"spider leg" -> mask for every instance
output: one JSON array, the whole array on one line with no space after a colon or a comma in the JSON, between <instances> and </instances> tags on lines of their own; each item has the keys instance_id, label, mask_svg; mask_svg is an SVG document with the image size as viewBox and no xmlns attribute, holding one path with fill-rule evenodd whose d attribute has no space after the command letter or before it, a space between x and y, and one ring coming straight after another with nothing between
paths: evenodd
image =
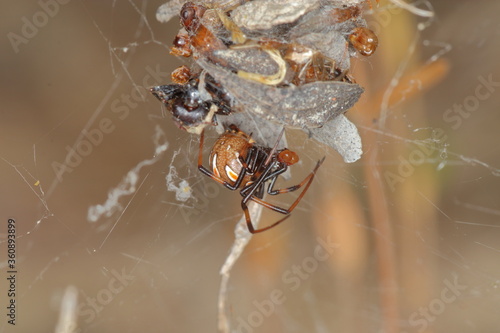
<instances>
[{"instance_id":1,"label":"spider leg","mask_svg":"<svg viewBox=\"0 0 500 333\"><path fill-rule=\"evenodd\" d=\"M299 203L307 191L313 180L316 172L323 162L324 158L316 163L316 166L312 172L298 185L290 187L295 190L299 188L305 184L305 188L303 190L300 194L288 209L283 208L269 203L268 202L253 196L250 199L255 202L259 203L265 207L282 214L289 215ZM283 189L283 193L287 193L287 189Z\"/></svg>"},{"instance_id":2,"label":"spider leg","mask_svg":"<svg viewBox=\"0 0 500 333\"><path fill-rule=\"evenodd\" d=\"M272 180L274 184L275 178L286 171L288 167L285 165L281 165L280 167L271 173L264 177L260 184L261 185L259 189L260 190L264 188L264 185L267 181ZM247 197L248 195L248 191L252 188L249 186L245 186L240 192L243 197ZM261 198L263 197L255 194L256 197ZM247 198L245 202L249 202Z\"/></svg>"},{"instance_id":3,"label":"spider leg","mask_svg":"<svg viewBox=\"0 0 500 333\"><path fill-rule=\"evenodd\" d=\"M269 185L267 193L271 195L275 195L282 194L294 191L300 188L306 184L307 183L306 187L303 192L305 192L314 178L316 172L323 162L325 158L324 157L319 161L318 161L314 169L313 170L300 184L281 189L274 189L274 185L277 179L277 177L271 179L271 181Z\"/></svg>"},{"instance_id":4,"label":"spider leg","mask_svg":"<svg viewBox=\"0 0 500 333\"><path fill-rule=\"evenodd\" d=\"M271 162L271 160L275 155L276 150L285 131L285 127L283 127L283 128L279 134L278 136L275 144L269 153L268 156L263 165L267 165L266 166Z\"/></svg>"},{"instance_id":5,"label":"spider leg","mask_svg":"<svg viewBox=\"0 0 500 333\"><path fill-rule=\"evenodd\" d=\"M256 147L253 147L248 150L247 155L245 159L241 156L238 157L239 161L241 162L242 166L243 169L247 170L247 175L248 173L252 174L255 173L256 170L258 170L256 164L258 160L258 152L260 152L254 148Z\"/></svg>"},{"instance_id":6,"label":"spider leg","mask_svg":"<svg viewBox=\"0 0 500 333\"><path fill-rule=\"evenodd\" d=\"M260 199L262 199L264 195L264 193L265 187L263 183L255 192L254 196Z\"/></svg>"},{"instance_id":7,"label":"spider leg","mask_svg":"<svg viewBox=\"0 0 500 333\"><path fill-rule=\"evenodd\" d=\"M268 175L271 171L273 167L273 163L270 163L259 176L256 180L256 181L244 187L240 192L243 197L244 197L242 201L244 203L248 202L253 197L255 192L262 186L264 185L264 182Z\"/></svg>"},{"instance_id":8,"label":"spider leg","mask_svg":"<svg viewBox=\"0 0 500 333\"><path fill-rule=\"evenodd\" d=\"M280 162L281 165L274 171L270 174L265 177L264 182L266 182L270 180L273 181L273 180L275 181L279 175L287 171L288 167L286 164L281 164Z\"/></svg>"},{"instance_id":9,"label":"spider leg","mask_svg":"<svg viewBox=\"0 0 500 333\"><path fill-rule=\"evenodd\" d=\"M241 205L244 212L247 226L249 232L253 234L262 232L270 229L276 226L286 220L290 215L287 215L281 219L271 225L259 229L255 229L252 224L250 214L247 205L242 200Z\"/></svg>"},{"instance_id":10,"label":"spider leg","mask_svg":"<svg viewBox=\"0 0 500 333\"><path fill-rule=\"evenodd\" d=\"M256 192L255 185L252 191L249 192L245 198L241 201L241 205L244 212L248 229L253 234L265 231L270 229L276 226L286 220L294 209L296 207L307 191L313 180L316 172L323 162L325 158L323 158L317 162L316 166L310 174L298 185L289 188L287 189L294 188L291 190L282 193L286 193L295 190L306 184L304 189L297 198L287 210L283 208L269 203L252 194ZM246 203L248 201L247 197L248 198L259 204L276 212L286 215L286 216L274 223L266 227L258 229L254 229ZM261 177L262 180L266 177ZM274 181L277 178L273 178ZM262 185L262 181L260 184ZM253 185L258 183L254 183Z\"/></svg>"}]
</instances>

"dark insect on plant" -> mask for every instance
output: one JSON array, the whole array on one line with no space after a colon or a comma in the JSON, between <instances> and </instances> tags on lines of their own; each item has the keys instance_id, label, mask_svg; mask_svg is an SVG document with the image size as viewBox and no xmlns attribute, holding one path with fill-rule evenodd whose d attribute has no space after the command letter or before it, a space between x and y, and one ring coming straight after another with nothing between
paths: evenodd
<instances>
[{"instance_id":1,"label":"dark insect on plant","mask_svg":"<svg viewBox=\"0 0 500 333\"><path fill-rule=\"evenodd\" d=\"M233 191L239 189L242 197L241 206L244 212L248 229L252 234L261 232L271 229L285 220L302 199L311 184L318 169L325 159L318 161L312 172L299 184L281 189L274 188L277 179L292 165L299 161L298 154L286 148L277 150L284 128L279 135L273 148L257 146L252 138L234 125L230 125L228 130L215 142L209 157L211 171L203 166L203 154L204 130L200 136L200 147L198 159L198 169L204 174ZM247 204L250 200L286 216L271 225L258 229L253 226ZM267 193L273 195L288 193L304 187L301 193L288 209L280 207L263 200L266 184L268 184Z\"/></svg>"},{"instance_id":2,"label":"dark insect on plant","mask_svg":"<svg viewBox=\"0 0 500 333\"><path fill-rule=\"evenodd\" d=\"M207 125L216 123L215 115L228 115L231 111L230 107L231 101L229 96L223 88L209 75L205 73L193 75L185 67L182 66L173 72L173 81L182 84L175 84L156 86L150 88L151 93L161 101L171 113L174 121L181 128L192 133L199 133Z\"/></svg>"}]
</instances>

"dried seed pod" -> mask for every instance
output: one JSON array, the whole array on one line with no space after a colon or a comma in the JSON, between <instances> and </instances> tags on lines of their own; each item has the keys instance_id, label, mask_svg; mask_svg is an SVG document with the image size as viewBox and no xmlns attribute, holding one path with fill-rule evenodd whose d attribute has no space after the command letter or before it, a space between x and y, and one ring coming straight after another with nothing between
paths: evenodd
<instances>
[{"instance_id":1,"label":"dried seed pod","mask_svg":"<svg viewBox=\"0 0 500 333\"><path fill-rule=\"evenodd\" d=\"M321 81L305 84L298 87L293 85L285 87L275 87L244 79L225 69L200 59L198 63L203 68L234 97L232 106L255 114L268 120L282 124L289 127L302 128L311 128L320 127L332 119L348 110L359 98L363 90L359 85L343 82L331 81L327 82Z\"/></svg>"},{"instance_id":2,"label":"dried seed pod","mask_svg":"<svg viewBox=\"0 0 500 333\"><path fill-rule=\"evenodd\" d=\"M335 149L343 158L346 163L352 163L360 159L362 154L362 145L361 138L355 125L351 122L343 115L340 115L333 119L320 128L314 128L310 130L311 137L317 141Z\"/></svg>"},{"instance_id":3,"label":"dried seed pod","mask_svg":"<svg viewBox=\"0 0 500 333\"><path fill-rule=\"evenodd\" d=\"M272 1L260 0L255 0L246 3L233 10L231 14L232 19L240 28L252 31L267 30L279 25L292 23L296 21L305 14L321 5L319 0L300 1L296 0L292 1L288 0L276 0Z\"/></svg>"},{"instance_id":4,"label":"dried seed pod","mask_svg":"<svg viewBox=\"0 0 500 333\"><path fill-rule=\"evenodd\" d=\"M296 43L312 49L322 54L326 58L332 59L337 67L343 71L350 69L350 58L346 40L343 34L337 31L333 30L327 33L310 33L295 39Z\"/></svg>"},{"instance_id":5,"label":"dried seed pod","mask_svg":"<svg viewBox=\"0 0 500 333\"><path fill-rule=\"evenodd\" d=\"M224 129L228 127L230 124L234 124L243 130L248 133L252 133L252 137L255 141L268 146L272 146L276 141L278 135L284 126L280 125L246 112L234 112L224 117L219 117L218 121L218 125L216 129L219 134L223 133ZM282 138L282 142L278 147L285 147L287 144L286 137L285 134Z\"/></svg>"},{"instance_id":6,"label":"dried seed pod","mask_svg":"<svg viewBox=\"0 0 500 333\"><path fill-rule=\"evenodd\" d=\"M232 10L250 0L203 0L202 3L205 7L210 8L221 10L221 11L226 12Z\"/></svg>"},{"instance_id":7,"label":"dried seed pod","mask_svg":"<svg viewBox=\"0 0 500 333\"><path fill-rule=\"evenodd\" d=\"M311 128L307 129L307 133L315 140L320 143L335 149L343 158L346 163L352 163L360 159L362 153L362 142L356 126L343 115L339 115L319 128ZM251 113L243 112L234 112L227 116L219 118L219 125L216 132L223 134L224 128L231 124L235 124L247 133L252 133L252 137L258 142L262 143L270 147L275 141L282 128L282 125L276 124ZM286 137L284 141L279 147L287 147Z\"/></svg>"},{"instance_id":8,"label":"dried seed pod","mask_svg":"<svg viewBox=\"0 0 500 333\"><path fill-rule=\"evenodd\" d=\"M266 52L257 45L252 45L254 46L246 47L230 48L226 50L215 51L215 55L219 58L225 60L230 67L238 70L263 76L270 76L276 74L280 69L278 63Z\"/></svg>"},{"instance_id":9,"label":"dried seed pod","mask_svg":"<svg viewBox=\"0 0 500 333\"><path fill-rule=\"evenodd\" d=\"M278 71L273 74L269 75L261 75L257 73L249 72L238 70L237 74L238 76L248 80L252 80L266 85L277 85L283 82L286 75L286 62L282 58L278 50L271 49L264 49L263 51L267 53L278 66Z\"/></svg>"},{"instance_id":10,"label":"dried seed pod","mask_svg":"<svg viewBox=\"0 0 500 333\"><path fill-rule=\"evenodd\" d=\"M216 13L217 14L220 21L224 27L231 35L232 43L237 44L241 44L245 43L247 38L246 37L242 30L234 23L234 21L221 11L217 10Z\"/></svg>"},{"instance_id":11,"label":"dried seed pod","mask_svg":"<svg viewBox=\"0 0 500 333\"><path fill-rule=\"evenodd\" d=\"M359 24L364 25L364 20L360 19L361 9L356 6L344 8L340 8L332 6L322 6L304 15L290 30L289 37L292 39L311 33L327 33L331 31L337 31L339 32L350 31Z\"/></svg>"},{"instance_id":12,"label":"dried seed pod","mask_svg":"<svg viewBox=\"0 0 500 333\"><path fill-rule=\"evenodd\" d=\"M186 1L187 0L170 0L158 7L157 11L156 12L156 19L160 22L165 23L169 21L174 17L178 16L180 10L183 5Z\"/></svg>"}]
</instances>

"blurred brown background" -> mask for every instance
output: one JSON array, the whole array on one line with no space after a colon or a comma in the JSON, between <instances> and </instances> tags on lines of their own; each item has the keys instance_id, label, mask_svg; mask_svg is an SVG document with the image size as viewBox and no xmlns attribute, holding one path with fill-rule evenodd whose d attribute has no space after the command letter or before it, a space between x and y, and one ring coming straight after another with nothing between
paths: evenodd
<instances>
[{"instance_id":1,"label":"blurred brown background","mask_svg":"<svg viewBox=\"0 0 500 333\"><path fill-rule=\"evenodd\" d=\"M1 332L55 332L65 292L72 285L78 293L78 329L87 332L216 332L219 271L234 239L233 228L241 213L238 194L216 186L196 170L198 139L176 128L157 100L146 91L148 86L170 82L169 73L183 62L168 54L168 47L180 26L176 20L160 25L154 15L162 1L77 1L1 2L2 24L0 111L0 194ZM229 316L236 332L494 332L499 325L500 281L500 156L498 147L500 91L500 3L496 1L432 1L436 15L425 30L417 29L428 20L403 11L394 10L383 0L366 21L379 34L380 46L373 58L356 60L353 74L366 90L360 103L347 114L362 133L365 154L359 162L346 166L337 153L308 140L290 140L289 146L302 156L291 182L296 183L311 170L318 157L328 156L315 181L289 221L274 230L255 236L233 270L228 291ZM118 186L138 163L154 158L156 130L164 131L159 140L169 146L152 164L142 167L132 192L117 199L121 208L93 223L87 217L89 207L107 202L109 191ZM7 218L14 218L17 226L17 326L7 324ZM193 192L188 202L177 201L165 182L172 165L178 174L170 174L175 185L186 179ZM70 149L78 149L80 158L64 162ZM266 211L262 224L273 222L279 217ZM283 195L276 202L286 205L292 199ZM335 243L328 253L320 244Z\"/></svg>"}]
</instances>

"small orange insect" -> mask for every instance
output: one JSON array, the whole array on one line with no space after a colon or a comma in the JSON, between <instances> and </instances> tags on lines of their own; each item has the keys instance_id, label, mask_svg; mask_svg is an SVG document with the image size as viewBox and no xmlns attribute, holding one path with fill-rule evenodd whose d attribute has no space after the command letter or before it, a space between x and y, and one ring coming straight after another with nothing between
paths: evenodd
<instances>
[{"instance_id":1,"label":"small orange insect","mask_svg":"<svg viewBox=\"0 0 500 333\"><path fill-rule=\"evenodd\" d=\"M368 56L372 55L375 51L378 45L378 38L374 32L369 29L365 27L356 27L349 36L349 40L353 46L360 54L364 56Z\"/></svg>"}]
</instances>

